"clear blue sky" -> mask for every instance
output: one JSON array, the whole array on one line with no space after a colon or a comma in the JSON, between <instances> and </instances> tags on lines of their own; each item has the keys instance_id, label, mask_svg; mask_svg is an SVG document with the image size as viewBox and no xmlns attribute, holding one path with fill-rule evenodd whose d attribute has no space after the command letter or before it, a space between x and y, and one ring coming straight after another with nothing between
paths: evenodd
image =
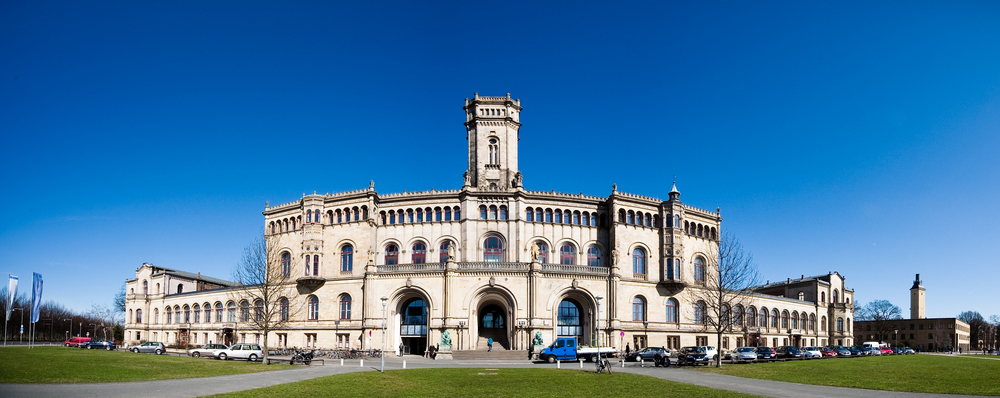
<instances>
[{"instance_id":1,"label":"clear blue sky","mask_svg":"<svg viewBox=\"0 0 1000 398\"><path fill-rule=\"evenodd\" d=\"M463 99L474 95L510 95L523 101L520 164L526 188L607 196L614 182L623 191L666 199L674 174L685 204L708 209L722 208L724 230L734 233L756 257L765 280L840 271L861 302L887 298L908 314L908 290L916 272L926 281L928 317L953 316L966 309L998 315L993 292L1000 278L997 255L1000 215L1000 3L994 1L810 2L654 2L622 5L605 2L339 2L82 2L0 1L0 113L3 219L0 235L0 274L18 274L25 292L33 270L45 276L45 298L82 311L94 303L106 304L142 262L226 278L246 244L262 230L264 202L285 203L312 192L326 193L363 188L373 179L380 193L460 187L466 165Z\"/></svg>"}]
</instances>

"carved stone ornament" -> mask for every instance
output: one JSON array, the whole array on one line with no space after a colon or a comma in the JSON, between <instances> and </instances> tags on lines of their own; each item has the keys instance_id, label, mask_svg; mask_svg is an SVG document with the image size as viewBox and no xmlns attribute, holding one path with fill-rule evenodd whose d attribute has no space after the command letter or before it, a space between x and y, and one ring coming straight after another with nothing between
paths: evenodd
<instances>
[{"instance_id":1,"label":"carved stone ornament","mask_svg":"<svg viewBox=\"0 0 1000 398\"><path fill-rule=\"evenodd\" d=\"M407 288L412 288L413 282L412 283L412 278L407 278L406 283Z\"/></svg>"},{"instance_id":2,"label":"carved stone ornament","mask_svg":"<svg viewBox=\"0 0 1000 398\"><path fill-rule=\"evenodd\" d=\"M489 286L491 287L495 287L495 277L490 276L492 277L489 280Z\"/></svg>"},{"instance_id":3,"label":"carved stone ornament","mask_svg":"<svg viewBox=\"0 0 1000 398\"><path fill-rule=\"evenodd\" d=\"M579 283L577 279L573 279L572 283L571 284L574 290L575 289L579 289Z\"/></svg>"}]
</instances>

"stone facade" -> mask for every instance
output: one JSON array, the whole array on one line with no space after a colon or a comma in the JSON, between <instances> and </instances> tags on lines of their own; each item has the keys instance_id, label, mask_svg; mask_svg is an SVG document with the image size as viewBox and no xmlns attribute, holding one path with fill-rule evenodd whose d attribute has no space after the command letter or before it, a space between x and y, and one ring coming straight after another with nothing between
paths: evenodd
<instances>
[{"instance_id":1,"label":"stone facade","mask_svg":"<svg viewBox=\"0 0 1000 398\"><path fill-rule=\"evenodd\" d=\"M367 189L331 194L313 194L289 203L264 208L265 238L277 244L292 275L298 275L297 302L309 308L299 313L288 328L267 338L272 345L365 348L381 348L384 297L388 349L416 353L440 342L443 332L449 332L454 350L482 350L490 337L503 349L527 349L537 331L547 344L558 336L575 336L586 342L618 347L654 345L675 348L682 345L715 344L714 335L698 318L692 291L704 288L704 273L713 271L710 255L718 248L722 218L719 210L709 211L683 204L675 185L666 200L622 192L613 186L608 197L527 190L517 166L521 102L507 97L476 96L465 103L469 166L461 189L379 194L372 182ZM144 264L128 284L126 339L196 342L261 341L259 335L228 313L240 306L228 282ZM738 310L751 316L741 317L737 333L726 336L723 349L744 345L801 345L850 344L851 292L838 273L831 274L765 286ZM183 285L182 289L151 293L140 289L152 283ZM836 332L834 317L846 319L847 333ZM197 315L195 306L216 310L211 318ZM169 307L172 319L164 318ZM140 309L146 318L136 318Z\"/></svg>"}]
</instances>

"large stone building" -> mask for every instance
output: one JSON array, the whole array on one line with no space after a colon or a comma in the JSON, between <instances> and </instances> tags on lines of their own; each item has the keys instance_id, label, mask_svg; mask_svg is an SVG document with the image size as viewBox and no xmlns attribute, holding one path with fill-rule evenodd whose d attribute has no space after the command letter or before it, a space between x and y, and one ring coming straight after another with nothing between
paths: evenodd
<instances>
[{"instance_id":1,"label":"large stone building","mask_svg":"<svg viewBox=\"0 0 1000 398\"><path fill-rule=\"evenodd\" d=\"M613 186L608 197L527 190L517 167L521 101L506 97L477 96L465 102L468 166L461 189L379 194L374 187L332 194L305 195L297 201L264 208L265 236L281 251L283 272L298 276L288 290L303 311L294 316L289 327L268 337L270 345L367 348L381 347L383 306L388 320L387 347L415 353L440 342L445 331L451 337L454 351L484 349L487 337L505 349L525 349L537 331L546 343L561 335L618 347L651 345L671 347L709 343L705 305L692 294L704 288L708 273L717 272L710 259L720 243L721 214L683 204L675 185L665 200L623 192ZM233 295L233 283L144 264L127 284L127 339L195 343L262 340L245 321L250 304ZM801 345L851 344L852 292L838 273L765 285L752 300L736 308L739 331L726 337L723 348L741 345Z\"/></svg>"}]
</instances>

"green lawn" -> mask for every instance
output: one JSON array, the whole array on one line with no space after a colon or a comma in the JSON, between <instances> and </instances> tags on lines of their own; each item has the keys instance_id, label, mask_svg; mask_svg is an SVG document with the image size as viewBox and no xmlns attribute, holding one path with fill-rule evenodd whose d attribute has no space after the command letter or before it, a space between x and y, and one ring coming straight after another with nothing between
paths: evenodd
<instances>
[{"instance_id":1,"label":"green lawn","mask_svg":"<svg viewBox=\"0 0 1000 398\"><path fill-rule=\"evenodd\" d=\"M748 395L673 382L640 375L617 373L610 375L577 370L535 369L512 368L484 369L463 368L459 369L416 369L387 371L383 374L376 372L362 372L330 376L277 386L220 395L224 397L270 397L274 396L297 397L513 397L519 398L538 397L556 397L561 398L591 396L614 397L753 397Z\"/></svg>"},{"instance_id":2,"label":"green lawn","mask_svg":"<svg viewBox=\"0 0 1000 398\"><path fill-rule=\"evenodd\" d=\"M734 365L728 365L721 368L707 367L701 370L735 376L809 384L895 391L976 395L1000 395L1000 382L996 378L1000 371L1000 361L975 360L971 358L930 355L907 355L902 356L847 358Z\"/></svg>"},{"instance_id":3,"label":"green lawn","mask_svg":"<svg viewBox=\"0 0 1000 398\"><path fill-rule=\"evenodd\" d=\"M275 365L265 366L259 363L248 363L244 361L221 361L206 359L147 354L139 354L117 351L91 350L61 347L36 347L30 350L26 347L10 347L0 349L0 383L94 383L140 381L217 376L257 372L268 370L288 369L289 365Z\"/></svg>"}]
</instances>

